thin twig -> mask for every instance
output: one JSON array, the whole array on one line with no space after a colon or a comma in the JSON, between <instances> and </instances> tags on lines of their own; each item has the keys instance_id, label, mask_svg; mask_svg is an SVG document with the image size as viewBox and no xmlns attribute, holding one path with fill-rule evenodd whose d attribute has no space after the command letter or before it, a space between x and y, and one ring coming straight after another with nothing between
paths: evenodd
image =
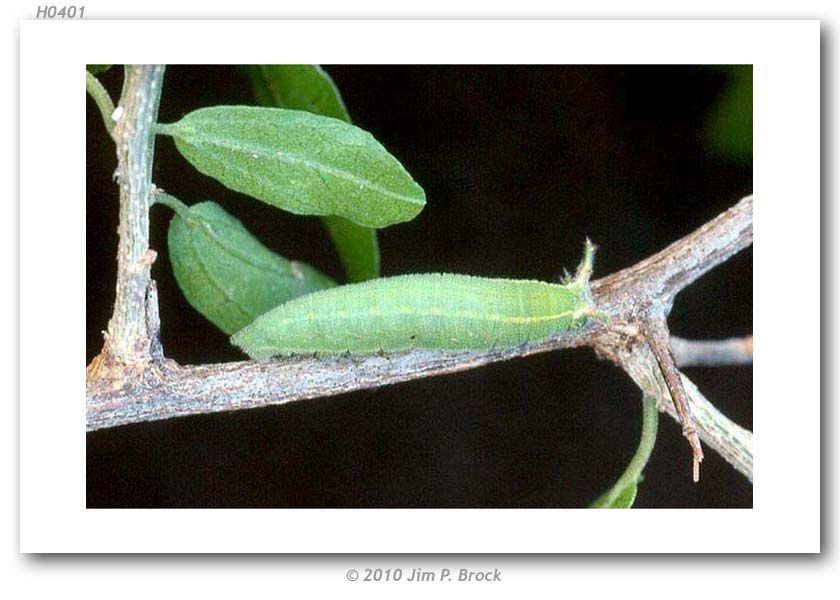
<instances>
[{"instance_id":1,"label":"thin twig","mask_svg":"<svg viewBox=\"0 0 840 600\"><path fill-rule=\"evenodd\" d=\"M695 425L692 417L688 398L670 346L670 335L664 315L652 318L645 323L645 338L652 352L656 359L676 410L683 433L692 449L693 457L693 478L695 482L699 481L699 474L700 464L704 458L702 449Z\"/></svg>"},{"instance_id":2,"label":"thin twig","mask_svg":"<svg viewBox=\"0 0 840 600\"><path fill-rule=\"evenodd\" d=\"M753 337L751 335L741 338L732 338L720 340L689 340L671 336L671 343L677 364L680 368L699 366L710 367L744 365L750 365L753 361Z\"/></svg>"}]
</instances>

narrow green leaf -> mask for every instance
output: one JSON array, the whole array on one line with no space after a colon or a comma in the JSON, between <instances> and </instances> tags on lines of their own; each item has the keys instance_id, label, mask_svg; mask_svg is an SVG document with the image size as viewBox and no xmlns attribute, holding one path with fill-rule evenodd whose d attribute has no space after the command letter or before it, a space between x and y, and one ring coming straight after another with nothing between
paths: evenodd
<instances>
[{"instance_id":1,"label":"narrow green leaf","mask_svg":"<svg viewBox=\"0 0 840 600\"><path fill-rule=\"evenodd\" d=\"M365 280L377 278L380 272L380 257L377 237L375 229L360 226L340 217L324 217L323 221L337 249L348 280L352 282L360 282Z\"/></svg>"},{"instance_id":2,"label":"narrow green leaf","mask_svg":"<svg viewBox=\"0 0 840 600\"><path fill-rule=\"evenodd\" d=\"M176 209L176 214L171 221L168 234L169 253L175 278L188 301L197 311L228 335L232 334L249 324L257 317L287 301L310 292L332 287L335 283L329 278L305 263L286 260L265 247L236 219L215 202L204 202L188 207L173 199L169 201L158 200Z\"/></svg>"},{"instance_id":3,"label":"narrow green leaf","mask_svg":"<svg viewBox=\"0 0 840 600\"><path fill-rule=\"evenodd\" d=\"M243 67L251 80L253 92L258 102L264 105L307 111L316 114L338 118L350 124L351 120L337 87L327 73L317 65L258 65ZM348 278L352 283L379 277L380 258L376 230L361 226L339 217L323 217L324 224L331 236Z\"/></svg>"},{"instance_id":4,"label":"narrow green leaf","mask_svg":"<svg viewBox=\"0 0 840 600\"><path fill-rule=\"evenodd\" d=\"M319 65L257 65L247 67L246 70L251 80L254 93L260 103L266 105L305 111L342 120L349 123L351 119L335 84L326 72Z\"/></svg>"},{"instance_id":5,"label":"narrow green leaf","mask_svg":"<svg viewBox=\"0 0 840 600\"><path fill-rule=\"evenodd\" d=\"M247 76L251 84L252 93L259 104L265 106L276 106L281 108L285 107L277 104L269 88L265 79L262 74L260 65L243 65L241 68L242 72Z\"/></svg>"},{"instance_id":6,"label":"narrow green leaf","mask_svg":"<svg viewBox=\"0 0 840 600\"><path fill-rule=\"evenodd\" d=\"M173 137L180 153L199 171L215 178L228 187L297 214L336 215L368 227L383 227L415 218L425 204L425 193L397 160L392 156L367 132L336 119L289 109L234 106L218 106L193 111L176 123L158 126L159 132Z\"/></svg>"},{"instance_id":7,"label":"narrow green leaf","mask_svg":"<svg viewBox=\"0 0 840 600\"><path fill-rule=\"evenodd\" d=\"M631 508L635 501L638 485L642 478L642 472L650 457L654 446L658 428L658 412L655 399L643 394L643 415L641 439L637 450L624 472L614 486L600 496L591 504L589 508Z\"/></svg>"},{"instance_id":8,"label":"narrow green leaf","mask_svg":"<svg viewBox=\"0 0 840 600\"><path fill-rule=\"evenodd\" d=\"M96 75L104 72L111 68L114 65L105 65L90 64L86 65L87 71L94 75Z\"/></svg>"}]
</instances>

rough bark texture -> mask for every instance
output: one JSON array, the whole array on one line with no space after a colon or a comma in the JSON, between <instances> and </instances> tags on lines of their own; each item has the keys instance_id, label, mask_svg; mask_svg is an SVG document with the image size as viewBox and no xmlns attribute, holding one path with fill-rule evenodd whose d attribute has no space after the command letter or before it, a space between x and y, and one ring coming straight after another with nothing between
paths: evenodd
<instances>
[{"instance_id":1,"label":"rough bark texture","mask_svg":"<svg viewBox=\"0 0 840 600\"><path fill-rule=\"evenodd\" d=\"M124 111L117 129L121 190L119 276L116 304L102 354L87 368L87 430L188 415L253 408L337 394L479 367L490 363L563 348L587 346L626 371L642 391L656 398L659 408L680 420L688 438L695 428L701 439L750 479L752 475L752 434L722 415L676 367L665 320L676 294L705 273L752 243L752 199L751 195L692 233L638 264L591 283L594 303L611 318L608 324L593 322L580 330L563 332L542 341L514 348L476 352L412 351L386 356L287 359L261 363L251 361L184 367L164 358L158 337L159 325L156 292L148 271L155 254L148 247L148 211L151 192L151 163L154 137L150 127L156 117L163 66L135 66L130 69L120 104ZM695 467L700 463L695 448Z\"/></svg>"},{"instance_id":2,"label":"rough bark texture","mask_svg":"<svg viewBox=\"0 0 840 600\"><path fill-rule=\"evenodd\" d=\"M146 365L150 359L149 336L146 328L147 296L150 280L150 268L156 254L149 249L149 208L152 202L151 172L153 161L155 135L152 130L157 117L164 67L160 65L136 65L127 72L123 95L115 112L117 118L113 133L116 143L118 162L117 178L120 186L120 207L117 286L114 312L109 323L103 355L106 361L126 365Z\"/></svg>"}]
</instances>

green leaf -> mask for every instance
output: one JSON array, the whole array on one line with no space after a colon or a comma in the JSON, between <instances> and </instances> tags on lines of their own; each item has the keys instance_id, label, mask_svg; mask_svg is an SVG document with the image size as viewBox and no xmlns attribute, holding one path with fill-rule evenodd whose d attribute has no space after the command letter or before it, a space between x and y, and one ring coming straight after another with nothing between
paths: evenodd
<instances>
[{"instance_id":1,"label":"green leaf","mask_svg":"<svg viewBox=\"0 0 840 600\"><path fill-rule=\"evenodd\" d=\"M382 227L413 219L425 205L425 193L396 159L392 156L367 132L336 119L288 109L235 106L219 106L192 111L175 124L158 125L159 132L173 137L179 151L197 170L214 178L232 189L297 214L336 215L368 227Z\"/></svg>"},{"instance_id":2,"label":"green leaf","mask_svg":"<svg viewBox=\"0 0 840 600\"><path fill-rule=\"evenodd\" d=\"M658 428L658 411L655 399L643 394L643 417L641 439L637 450L624 472L614 486L600 496L591 504L589 508L632 508L637 494L638 483L642 480L642 472L650 457L654 446Z\"/></svg>"},{"instance_id":3,"label":"green leaf","mask_svg":"<svg viewBox=\"0 0 840 600\"><path fill-rule=\"evenodd\" d=\"M335 118L351 123L350 118L339 92L329 75L319 65L258 65L243 67L251 81L253 92L258 102L264 105L300 110ZM325 217L324 222L336 248L349 281L356 282L379 277L380 259L376 230L355 224L339 217Z\"/></svg>"},{"instance_id":4,"label":"green leaf","mask_svg":"<svg viewBox=\"0 0 840 600\"><path fill-rule=\"evenodd\" d=\"M254 93L257 99L261 104L306 111L311 113L335 118L350 123L351 119L335 84L326 72L319 65L258 65L246 67L246 72L251 80Z\"/></svg>"},{"instance_id":5,"label":"green leaf","mask_svg":"<svg viewBox=\"0 0 840 600\"><path fill-rule=\"evenodd\" d=\"M725 68L729 80L721 95L710 111L705 128L705 139L710 151L727 160L738 163L751 163L753 152L753 76L752 65L738 65Z\"/></svg>"},{"instance_id":6,"label":"green leaf","mask_svg":"<svg viewBox=\"0 0 840 600\"><path fill-rule=\"evenodd\" d=\"M102 73L106 71L112 67L112 65L103 65L90 64L86 65L87 71L94 75Z\"/></svg>"},{"instance_id":7,"label":"green leaf","mask_svg":"<svg viewBox=\"0 0 840 600\"><path fill-rule=\"evenodd\" d=\"M174 275L185 297L196 310L229 336L252 322L255 318L287 301L310 292L332 287L335 283L329 278L305 263L286 260L265 247L236 219L215 202L204 202L188 207L171 197L167 200L161 198L157 200L176 209L176 214L171 221L168 234L169 253Z\"/></svg>"}]
</instances>

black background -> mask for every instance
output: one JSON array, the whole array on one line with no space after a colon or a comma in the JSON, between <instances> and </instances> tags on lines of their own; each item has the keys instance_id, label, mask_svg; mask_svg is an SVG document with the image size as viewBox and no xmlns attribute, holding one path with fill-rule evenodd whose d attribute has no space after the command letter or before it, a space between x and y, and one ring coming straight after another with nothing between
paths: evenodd
<instances>
[{"instance_id":1,"label":"black background","mask_svg":"<svg viewBox=\"0 0 840 600\"><path fill-rule=\"evenodd\" d=\"M372 132L426 190L428 205L416 220L380 231L383 275L442 271L491 276L553 280L578 263L585 235L599 244L595 277L631 265L699 226L752 191L752 167L727 163L704 150L703 121L727 81L720 71L696 67L502 66L327 66L356 124ZM640 393L623 372L584 349L545 354L463 373L285 406L127 426L87 434L87 504L91 507L584 507L620 474L638 443L641 414ZM189 204L212 198L244 222L261 240L287 258L304 260L341 279L341 268L318 219L293 216L231 191L193 170L177 153L170 139L158 139L154 183ZM99 351L114 299L118 191L112 180L116 155L92 101L87 102L87 362ZM637 507L752 507L752 485L709 449L700 485L690 483L690 452L675 422L663 416L657 444L637 500ZM752 253L749 249L704 277L678 297L669 321L674 334L694 338L728 337L752 332ZM163 342L166 354L184 365L245 358L185 302L172 276L165 247L169 208L152 208L151 245L160 254L152 272L159 285ZM234 66L169 66L160 109L160 122L173 122L192 109L219 104L254 104L248 82ZM752 368L739 368L687 369L687 373L725 414L752 429ZM122 82L122 70L115 67L100 77L116 99Z\"/></svg>"}]
</instances>

